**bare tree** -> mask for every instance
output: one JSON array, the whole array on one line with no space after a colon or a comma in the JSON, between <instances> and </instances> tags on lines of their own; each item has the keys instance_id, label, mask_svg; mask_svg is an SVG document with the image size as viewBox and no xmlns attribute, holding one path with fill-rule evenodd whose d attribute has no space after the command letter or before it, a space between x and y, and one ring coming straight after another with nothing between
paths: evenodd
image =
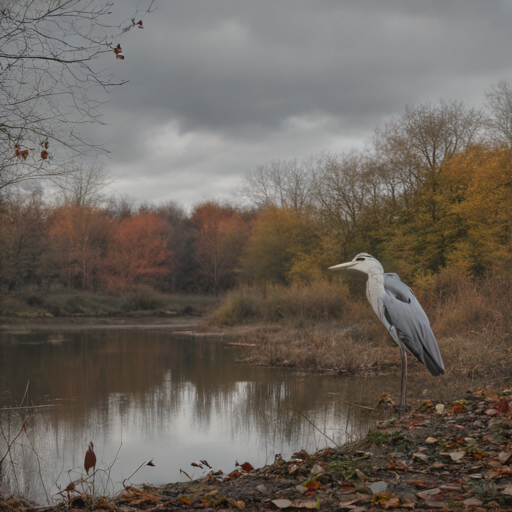
<instances>
[{"instance_id":1,"label":"bare tree","mask_svg":"<svg viewBox=\"0 0 512 512\"><path fill-rule=\"evenodd\" d=\"M504 80L500 80L497 84L492 86L485 94L486 98L486 109L489 115L487 123L492 139L497 142L506 144L508 147L512 147L512 84Z\"/></svg>"},{"instance_id":2,"label":"bare tree","mask_svg":"<svg viewBox=\"0 0 512 512\"><path fill-rule=\"evenodd\" d=\"M94 161L91 163L78 161L70 167L70 173L66 173L54 180L61 194L65 204L69 206L84 207L96 207L102 202L104 198L101 192L107 186L112 183L113 177L109 176L104 164Z\"/></svg>"},{"instance_id":3,"label":"bare tree","mask_svg":"<svg viewBox=\"0 0 512 512\"><path fill-rule=\"evenodd\" d=\"M325 157L323 163L316 171L312 193L319 216L328 225L334 227L347 238L357 225L361 213L371 200L372 194L372 180L368 179L369 170L366 165L366 161L364 155L355 150L341 155L329 155Z\"/></svg>"},{"instance_id":4,"label":"bare tree","mask_svg":"<svg viewBox=\"0 0 512 512\"><path fill-rule=\"evenodd\" d=\"M394 169L395 175L400 182L404 193L410 193L428 181L435 187L442 164L455 154L462 151L475 141L483 124L483 115L477 110L468 108L458 102L441 100L438 105L427 103L416 106L407 106L404 112L376 131L373 143L382 162L386 163L388 168Z\"/></svg>"},{"instance_id":5,"label":"bare tree","mask_svg":"<svg viewBox=\"0 0 512 512\"><path fill-rule=\"evenodd\" d=\"M0 4L0 189L15 183L56 176L68 171L67 161L78 154L82 156L91 150L96 153L105 149L82 137L79 130L82 125L100 121L100 108L112 88L123 83L107 72L99 68L99 56L109 52L113 59L124 59L121 45L113 43L118 37L132 28L142 28L142 17L153 9L153 0L147 0L146 9L135 12L133 18L117 26L110 25L107 20L114 3L104 0L2 0Z\"/></svg>"},{"instance_id":6,"label":"bare tree","mask_svg":"<svg viewBox=\"0 0 512 512\"><path fill-rule=\"evenodd\" d=\"M286 161L276 160L264 165L259 166L253 171L245 175L242 193L259 207L265 207L272 206L280 208L293 209L298 215L305 213L310 203L310 193L315 159L300 162L296 160Z\"/></svg>"}]
</instances>

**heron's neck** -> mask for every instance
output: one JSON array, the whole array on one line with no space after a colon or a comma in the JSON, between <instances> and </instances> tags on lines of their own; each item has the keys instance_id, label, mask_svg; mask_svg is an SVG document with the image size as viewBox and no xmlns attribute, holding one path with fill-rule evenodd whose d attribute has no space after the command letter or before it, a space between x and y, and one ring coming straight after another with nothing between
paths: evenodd
<instances>
[{"instance_id":1,"label":"heron's neck","mask_svg":"<svg viewBox=\"0 0 512 512\"><path fill-rule=\"evenodd\" d=\"M382 267L374 266L369 269L367 273L369 277L375 277L373 276L383 275L384 271Z\"/></svg>"}]
</instances>

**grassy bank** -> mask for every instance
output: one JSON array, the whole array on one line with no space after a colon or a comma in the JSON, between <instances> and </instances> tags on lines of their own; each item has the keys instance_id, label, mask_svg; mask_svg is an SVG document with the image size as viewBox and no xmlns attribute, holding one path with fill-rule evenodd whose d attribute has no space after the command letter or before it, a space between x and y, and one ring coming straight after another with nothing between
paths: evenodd
<instances>
[{"instance_id":1,"label":"grassy bank","mask_svg":"<svg viewBox=\"0 0 512 512\"><path fill-rule=\"evenodd\" d=\"M209 326L253 326L240 335L241 341L253 346L247 360L257 364L282 366L309 371L344 373L378 372L390 367L398 369L400 364L399 353L387 332L373 312L364 295L363 281L355 282L356 291L351 293L345 284L319 283L310 286L242 288L229 294L219 308L205 318L204 323ZM413 289L429 317L449 375L484 375L490 379L508 376L512 369L512 281L494 276L476 283L462 271L448 270L438 275L418 280Z\"/></svg>"},{"instance_id":2,"label":"grassy bank","mask_svg":"<svg viewBox=\"0 0 512 512\"><path fill-rule=\"evenodd\" d=\"M62 288L53 288L45 290L33 288L27 288L7 294L0 294L0 316L19 318L48 317L145 316L203 316L209 312L218 305L218 299L211 296L167 294L158 292L149 287L142 286L121 294L99 294L87 292L73 291Z\"/></svg>"}]
</instances>

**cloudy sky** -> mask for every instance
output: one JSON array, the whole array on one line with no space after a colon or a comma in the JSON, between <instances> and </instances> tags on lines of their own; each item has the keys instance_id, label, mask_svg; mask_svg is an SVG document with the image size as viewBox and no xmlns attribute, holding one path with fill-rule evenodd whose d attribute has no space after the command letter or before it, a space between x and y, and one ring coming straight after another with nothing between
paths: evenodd
<instances>
[{"instance_id":1,"label":"cloudy sky","mask_svg":"<svg viewBox=\"0 0 512 512\"><path fill-rule=\"evenodd\" d=\"M94 135L114 151L106 163L116 180L107 192L156 203L174 199L186 207L207 199L234 199L233 191L246 173L269 161L307 158L325 151L336 152L363 147L377 126L404 110L405 106L443 99L462 101L469 106L482 106L485 91L500 80L512 81L512 0L266 0L160 0L156 11L144 18L144 30L130 30L121 41L126 60L109 59L105 66L128 83L116 90L103 110L107 126L94 128ZM137 5L134 1L116 0L112 22Z\"/></svg>"}]
</instances>

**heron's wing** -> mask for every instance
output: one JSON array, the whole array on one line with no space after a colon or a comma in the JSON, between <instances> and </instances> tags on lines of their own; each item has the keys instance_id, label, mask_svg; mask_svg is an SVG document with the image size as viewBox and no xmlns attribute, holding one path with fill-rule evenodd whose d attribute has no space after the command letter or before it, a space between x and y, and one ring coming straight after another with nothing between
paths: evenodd
<instances>
[{"instance_id":1,"label":"heron's wing","mask_svg":"<svg viewBox=\"0 0 512 512\"><path fill-rule=\"evenodd\" d=\"M390 325L395 327L400 339L411 353L421 362L425 365L432 375L436 376L444 373L444 366L441 355L427 316L410 288L402 282L396 274L386 273L384 277L384 293L382 300L385 318Z\"/></svg>"}]
</instances>

